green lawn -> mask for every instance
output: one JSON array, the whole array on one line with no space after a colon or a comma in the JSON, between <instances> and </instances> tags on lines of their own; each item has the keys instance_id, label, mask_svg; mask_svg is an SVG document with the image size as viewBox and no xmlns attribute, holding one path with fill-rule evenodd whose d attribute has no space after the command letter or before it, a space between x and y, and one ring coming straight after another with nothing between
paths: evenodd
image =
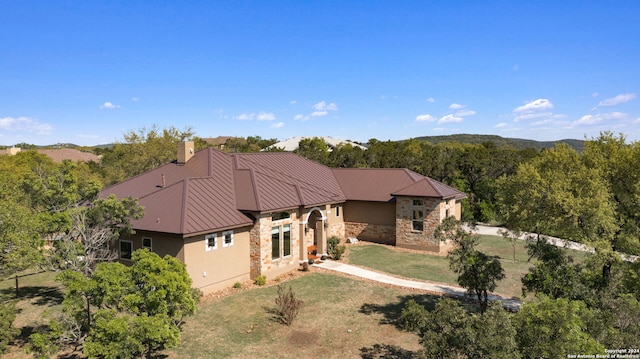
<instances>
[{"instance_id":1,"label":"green lawn","mask_svg":"<svg viewBox=\"0 0 640 359\"><path fill-rule=\"evenodd\" d=\"M364 244L355 246L350 246L346 258L348 263L408 278L456 285L456 276L449 268L447 257L423 253L418 253L399 250L393 247L373 244ZM481 236L477 248L487 254L499 256L505 272L505 278L499 282L496 293L511 297L521 297L521 283L520 279L534 262L527 262L528 257L523 240L516 242L516 262L513 261L513 248L510 242L501 237L493 236ZM570 250L571 255L574 255L578 261L584 257L584 253Z\"/></svg>"},{"instance_id":2,"label":"green lawn","mask_svg":"<svg viewBox=\"0 0 640 359\"><path fill-rule=\"evenodd\" d=\"M219 300L211 300L202 304L196 315L188 320L182 334L182 342L178 348L165 351L169 358L296 358L301 357L334 358L386 357L401 358L412 358L412 353L420 348L418 335L400 330L395 323L404 304L411 298L431 308L439 297L420 294L406 290L388 288L327 273L311 273L289 281L298 297L305 302L299 315L289 328L275 321L270 311L275 305L276 287L260 288L238 292Z\"/></svg>"}]
</instances>

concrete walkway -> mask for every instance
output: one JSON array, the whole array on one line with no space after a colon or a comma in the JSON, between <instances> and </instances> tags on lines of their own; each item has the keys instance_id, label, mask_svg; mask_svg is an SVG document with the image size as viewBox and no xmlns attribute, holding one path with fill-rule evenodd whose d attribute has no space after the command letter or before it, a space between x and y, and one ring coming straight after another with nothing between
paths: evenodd
<instances>
[{"instance_id":1,"label":"concrete walkway","mask_svg":"<svg viewBox=\"0 0 640 359\"><path fill-rule=\"evenodd\" d=\"M586 252L593 253L595 252L594 248L587 245L555 237L549 236L545 236L550 244L560 247ZM477 225L474 231L475 232L481 235L486 235L503 236L498 232L504 228L494 227L482 225ZM618 253L621 258L625 261L634 262L640 258L639 256L631 255L622 253ZM519 239L521 240L525 240L528 233L523 233ZM466 226L465 229L470 230L470 227Z\"/></svg>"},{"instance_id":2,"label":"concrete walkway","mask_svg":"<svg viewBox=\"0 0 640 359\"><path fill-rule=\"evenodd\" d=\"M326 260L321 263L315 263L313 266L350 275L357 277L395 286L415 289L452 296L460 297L464 297L466 292L464 288L442 284L433 283L418 281L404 279L354 266L340 262L330 260ZM502 302L504 307L514 311L518 310L522 304L521 302L513 299L505 298L495 295L490 295L489 300L498 300Z\"/></svg>"}]
</instances>

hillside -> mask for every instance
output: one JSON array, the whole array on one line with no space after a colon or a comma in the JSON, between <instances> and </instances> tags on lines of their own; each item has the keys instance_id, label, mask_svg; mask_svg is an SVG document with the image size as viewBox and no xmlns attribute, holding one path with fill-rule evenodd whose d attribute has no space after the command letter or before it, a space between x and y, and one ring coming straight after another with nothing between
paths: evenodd
<instances>
[{"instance_id":1,"label":"hillside","mask_svg":"<svg viewBox=\"0 0 640 359\"><path fill-rule=\"evenodd\" d=\"M496 144L496 146L504 146L508 145L517 149L534 148L539 150L544 149L551 148L560 143L565 143L580 152L583 150L584 140L566 139L555 141L538 141L525 139L511 138L505 138L500 136L494 135L466 134L457 134L455 135L431 136L415 137L416 140L429 142L433 144L444 143L448 142L457 143L480 144L484 142L492 142Z\"/></svg>"}]
</instances>

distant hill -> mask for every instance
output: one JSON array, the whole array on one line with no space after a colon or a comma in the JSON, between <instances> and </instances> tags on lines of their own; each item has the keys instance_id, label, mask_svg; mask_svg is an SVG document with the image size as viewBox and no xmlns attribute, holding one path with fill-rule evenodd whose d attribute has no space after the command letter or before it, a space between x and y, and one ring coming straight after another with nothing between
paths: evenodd
<instances>
[{"instance_id":1,"label":"distant hill","mask_svg":"<svg viewBox=\"0 0 640 359\"><path fill-rule=\"evenodd\" d=\"M525 139L511 138L505 138L500 136L494 135L464 134L454 134L456 135L430 136L417 137L416 140L429 142L433 144L448 143L480 144L486 142L493 142L497 147L509 145L519 150L529 148L534 148L538 150L551 148L560 143L565 143L572 147L576 150L580 152L583 150L585 140L566 139L555 141L538 141Z\"/></svg>"}]
</instances>

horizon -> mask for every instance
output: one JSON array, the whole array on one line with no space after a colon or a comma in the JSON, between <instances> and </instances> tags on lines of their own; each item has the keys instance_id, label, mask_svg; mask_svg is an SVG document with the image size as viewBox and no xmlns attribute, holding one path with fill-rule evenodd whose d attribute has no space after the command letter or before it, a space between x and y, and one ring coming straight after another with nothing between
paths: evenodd
<instances>
[{"instance_id":1,"label":"horizon","mask_svg":"<svg viewBox=\"0 0 640 359\"><path fill-rule=\"evenodd\" d=\"M603 130L625 135L628 141L640 141L640 106L639 99L640 28L635 23L640 14L640 2L613 2L578 1L530 3L460 1L455 3L306 1L185 3L181 2L43 2L24 1L4 3L0 16L4 56L0 58L0 143L5 146L26 143L42 146L65 142L90 147L122 141L124 133L152 127L192 128L197 137L237 136L285 139L297 136L325 136L364 143L371 139L398 141L417 137L462 134L481 134L538 141L582 140L597 137Z\"/></svg>"}]
</instances>

